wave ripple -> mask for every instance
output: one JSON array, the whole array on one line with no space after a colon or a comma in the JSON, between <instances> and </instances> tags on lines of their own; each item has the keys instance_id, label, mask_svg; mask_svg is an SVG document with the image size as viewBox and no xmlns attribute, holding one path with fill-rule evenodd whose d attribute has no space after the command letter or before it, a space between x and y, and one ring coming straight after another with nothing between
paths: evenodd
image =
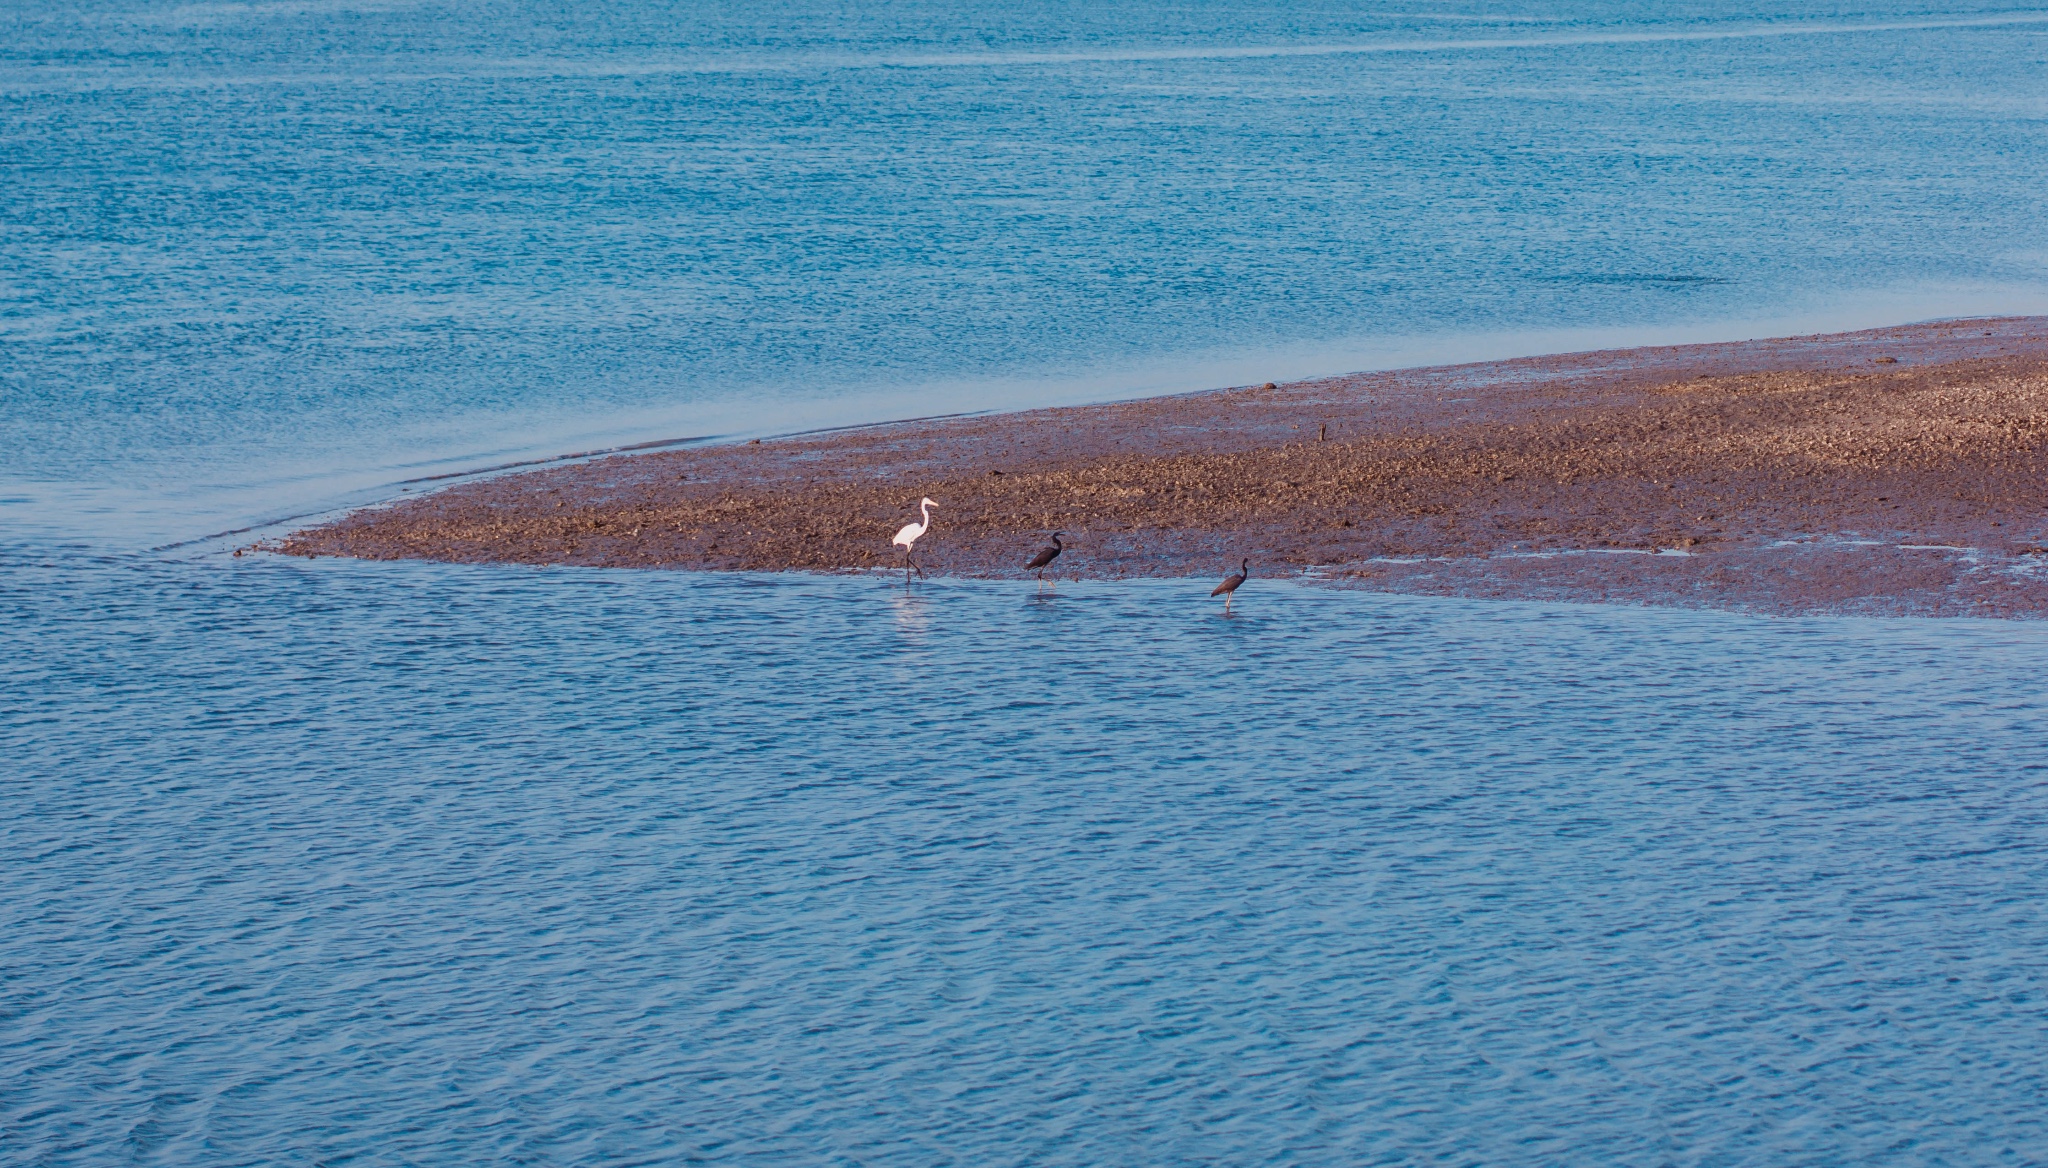
<instances>
[{"instance_id":1,"label":"wave ripple","mask_svg":"<svg viewBox=\"0 0 2048 1168\"><path fill-rule=\"evenodd\" d=\"M258 563L232 570L138 562L6 567L0 897L0 1141L23 1163L803 1162L1033 1164L1216 1162L1980 1162L2042 1149L2047 790L2040 663L2048 632L2030 625L1814 620L1356 596L1267 584L1224 621L1184 582L1086 586L1037 603L1014 586L936 581L913 596L869 580Z\"/></svg>"}]
</instances>

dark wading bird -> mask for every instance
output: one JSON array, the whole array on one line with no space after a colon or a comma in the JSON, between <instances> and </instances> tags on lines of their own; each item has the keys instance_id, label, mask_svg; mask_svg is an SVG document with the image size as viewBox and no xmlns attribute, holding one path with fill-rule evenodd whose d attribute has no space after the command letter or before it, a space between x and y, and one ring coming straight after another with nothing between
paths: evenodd
<instances>
[{"instance_id":1,"label":"dark wading bird","mask_svg":"<svg viewBox=\"0 0 2048 1168\"><path fill-rule=\"evenodd\" d=\"M1053 562L1063 551L1061 540L1062 532L1055 532L1051 534L1052 545L1040 550L1032 560L1025 565L1026 570L1037 570L1039 581L1044 582L1044 568Z\"/></svg>"},{"instance_id":2,"label":"dark wading bird","mask_svg":"<svg viewBox=\"0 0 2048 1168\"><path fill-rule=\"evenodd\" d=\"M1224 595L1226 599L1226 613L1230 612L1230 605L1234 592L1248 579L1248 558L1243 561L1239 572L1227 577L1212 591L1211 596Z\"/></svg>"},{"instance_id":3,"label":"dark wading bird","mask_svg":"<svg viewBox=\"0 0 2048 1168\"><path fill-rule=\"evenodd\" d=\"M931 521L929 510L936 504L926 496L922 501L922 523L908 523L896 533L892 542L903 549L904 555L906 586L909 582L911 572L914 567L920 579L924 575L920 566L916 565L911 558L913 544L930 529Z\"/></svg>"}]
</instances>

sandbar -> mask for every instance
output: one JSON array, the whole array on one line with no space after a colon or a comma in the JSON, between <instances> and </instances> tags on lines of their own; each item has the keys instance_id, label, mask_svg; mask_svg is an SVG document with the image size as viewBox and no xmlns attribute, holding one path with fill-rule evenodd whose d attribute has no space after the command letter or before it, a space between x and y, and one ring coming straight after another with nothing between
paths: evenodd
<instances>
[{"instance_id":1,"label":"sandbar","mask_svg":"<svg viewBox=\"0 0 2048 1168\"><path fill-rule=\"evenodd\" d=\"M889 538L928 495L939 503L917 556L926 574L1014 579L1054 529L1067 533L1058 578L1221 577L1249 557L1254 578L1297 577L1343 587L1437 595L1676 605L1775 613L2019 617L2048 614L2048 316L1939 322L1832 335L1604 351L1323 378L1099 405L899 423L761 441L652 451L481 478L350 514L262 545L292 555L675 570L883 572L901 565Z\"/></svg>"}]
</instances>

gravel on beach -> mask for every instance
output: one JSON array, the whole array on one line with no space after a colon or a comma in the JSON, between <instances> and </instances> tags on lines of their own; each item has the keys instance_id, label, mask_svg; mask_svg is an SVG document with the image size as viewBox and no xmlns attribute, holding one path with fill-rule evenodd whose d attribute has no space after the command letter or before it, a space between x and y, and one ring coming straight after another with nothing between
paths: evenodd
<instances>
[{"instance_id":1,"label":"gravel on beach","mask_svg":"<svg viewBox=\"0 0 2048 1168\"><path fill-rule=\"evenodd\" d=\"M460 562L714 570L886 570L902 563L889 538L928 494L938 505L916 556L927 573L1015 579L1052 530L1065 531L1068 550L1053 565L1059 577L1222 576L1248 555L1254 576L1307 576L1341 586L1447 595L1619 601L1791 612L2005 616L2048 615L2048 318L1999 318L1741 343L1630 349L1348 376L1103 405L883 425L839 432L609 457L478 479L352 514L265 545L288 554Z\"/></svg>"}]
</instances>

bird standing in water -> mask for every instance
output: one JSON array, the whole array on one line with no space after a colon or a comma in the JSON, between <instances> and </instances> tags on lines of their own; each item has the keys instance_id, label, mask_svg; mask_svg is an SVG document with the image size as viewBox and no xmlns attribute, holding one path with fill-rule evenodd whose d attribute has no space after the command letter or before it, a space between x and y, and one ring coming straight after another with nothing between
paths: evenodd
<instances>
[{"instance_id":1,"label":"bird standing in water","mask_svg":"<svg viewBox=\"0 0 2048 1168\"><path fill-rule=\"evenodd\" d=\"M1230 610L1231 601L1235 591L1248 579L1248 558L1243 560L1239 573L1227 577L1212 591L1211 596L1224 595L1226 599L1226 615Z\"/></svg>"},{"instance_id":2,"label":"bird standing in water","mask_svg":"<svg viewBox=\"0 0 2048 1168\"><path fill-rule=\"evenodd\" d=\"M1039 581L1044 582L1044 569L1064 551L1061 541L1062 532L1055 532L1051 534L1052 546L1041 549L1031 561L1025 565L1026 570L1038 570Z\"/></svg>"},{"instance_id":3,"label":"bird standing in water","mask_svg":"<svg viewBox=\"0 0 2048 1168\"><path fill-rule=\"evenodd\" d=\"M921 502L923 522L907 524L896 533L892 542L903 549L904 555L906 586L909 582L911 570L915 568L919 577L923 576L921 566L916 565L911 558L914 543L929 531L931 524L930 509L936 504L926 496Z\"/></svg>"}]
</instances>

